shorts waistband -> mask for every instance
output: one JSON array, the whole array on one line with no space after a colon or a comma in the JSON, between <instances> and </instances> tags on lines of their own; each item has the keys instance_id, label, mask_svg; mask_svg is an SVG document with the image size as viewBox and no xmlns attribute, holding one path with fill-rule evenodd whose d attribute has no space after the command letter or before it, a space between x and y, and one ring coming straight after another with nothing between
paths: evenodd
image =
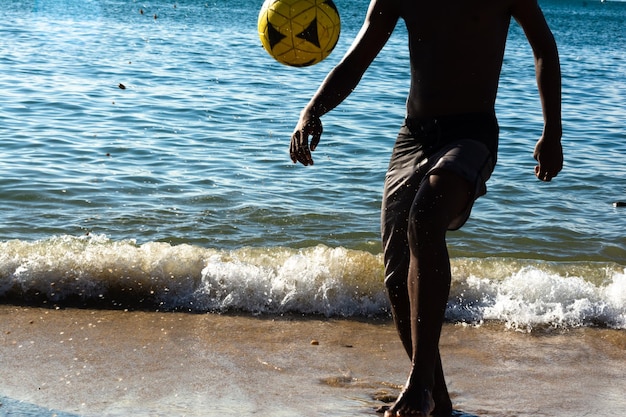
<instances>
[{"instance_id":1,"label":"shorts waistband","mask_svg":"<svg viewBox=\"0 0 626 417\"><path fill-rule=\"evenodd\" d=\"M446 115L423 118L417 118L409 117L405 118L404 123L412 133L417 134L421 133L426 134L430 134L456 128L470 125L475 126L479 125L485 127L492 125L497 125L497 120L494 113L486 112L478 112L476 113L469 113Z\"/></svg>"},{"instance_id":2,"label":"shorts waistband","mask_svg":"<svg viewBox=\"0 0 626 417\"><path fill-rule=\"evenodd\" d=\"M492 154L495 160L497 153L498 144L499 128L495 114L487 112L488 113L470 113L424 118L405 118L403 129L406 129L412 138L418 142L423 144L426 148L432 150L457 140L470 139L478 141L486 145Z\"/></svg>"}]
</instances>

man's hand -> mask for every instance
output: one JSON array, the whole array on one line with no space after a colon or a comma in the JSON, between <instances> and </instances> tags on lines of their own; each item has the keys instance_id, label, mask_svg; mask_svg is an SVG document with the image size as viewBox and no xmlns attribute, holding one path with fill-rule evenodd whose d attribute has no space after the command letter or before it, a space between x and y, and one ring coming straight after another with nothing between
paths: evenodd
<instances>
[{"instance_id":1,"label":"man's hand","mask_svg":"<svg viewBox=\"0 0 626 417\"><path fill-rule=\"evenodd\" d=\"M290 156L293 163L299 162L306 166L315 164L314 163L310 152L315 150L320 140L323 130L322 123L318 116L302 115L292 135L290 145ZM309 145L309 135L311 137L310 148Z\"/></svg>"},{"instance_id":2,"label":"man's hand","mask_svg":"<svg viewBox=\"0 0 626 417\"><path fill-rule=\"evenodd\" d=\"M552 178L556 177L563 167L563 155L560 137L556 138L547 138L545 135L540 138L535 147L533 157L538 161L538 165L535 168L535 174L539 180L549 182Z\"/></svg>"}]
</instances>

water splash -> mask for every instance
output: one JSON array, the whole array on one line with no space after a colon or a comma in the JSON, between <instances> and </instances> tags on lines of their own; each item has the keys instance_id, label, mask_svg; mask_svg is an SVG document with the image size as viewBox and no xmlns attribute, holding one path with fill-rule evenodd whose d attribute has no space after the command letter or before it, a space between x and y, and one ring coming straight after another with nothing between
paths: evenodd
<instances>
[{"instance_id":1,"label":"water splash","mask_svg":"<svg viewBox=\"0 0 626 417\"><path fill-rule=\"evenodd\" d=\"M383 282L383 255L338 247L320 245L302 249L275 247L244 248L228 250L154 242L139 245L134 241L113 241L102 235L80 236L61 236L32 242L17 240L0 242L0 300L6 302L103 308L153 309L198 312L223 312L234 311L250 314L295 314L356 317L388 315L390 310ZM502 321L506 327L526 331L538 327L563 328L585 326L602 326L626 329L626 272L622 266L609 264L548 262L499 258L476 259L456 258L452 260L453 280L446 317L451 321L478 324L488 321Z\"/></svg>"}]
</instances>

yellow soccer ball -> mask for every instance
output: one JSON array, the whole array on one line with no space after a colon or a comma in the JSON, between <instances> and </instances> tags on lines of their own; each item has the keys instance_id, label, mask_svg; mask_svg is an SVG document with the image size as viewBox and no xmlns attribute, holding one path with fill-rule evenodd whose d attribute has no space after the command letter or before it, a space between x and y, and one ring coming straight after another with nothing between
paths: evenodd
<instances>
[{"instance_id":1,"label":"yellow soccer ball","mask_svg":"<svg viewBox=\"0 0 626 417\"><path fill-rule=\"evenodd\" d=\"M340 17L337 9L332 0L265 0L260 12L258 20L258 32L264 48L277 61L287 65L299 67L308 66L318 63L327 57L332 51L337 43L340 33Z\"/></svg>"}]
</instances>

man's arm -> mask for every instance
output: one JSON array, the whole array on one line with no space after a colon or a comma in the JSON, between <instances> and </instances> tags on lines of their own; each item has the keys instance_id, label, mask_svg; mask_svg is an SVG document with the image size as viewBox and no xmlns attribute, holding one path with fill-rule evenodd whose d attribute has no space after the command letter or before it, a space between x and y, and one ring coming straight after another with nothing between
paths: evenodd
<instances>
[{"instance_id":1,"label":"man's arm","mask_svg":"<svg viewBox=\"0 0 626 417\"><path fill-rule=\"evenodd\" d=\"M561 112L561 78L559 58L556 43L536 0L519 0L514 3L512 14L524 31L534 53L537 83L542 105L544 124L543 134L535 146L534 155L539 164L535 167L535 175L542 181L549 181L559 173L563 165L563 158L561 142L562 131Z\"/></svg>"},{"instance_id":2,"label":"man's arm","mask_svg":"<svg viewBox=\"0 0 626 417\"><path fill-rule=\"evenodd\" d=\"M292 135L290 146L290 157L294 163L300 162L304 165L313 165L313 160L311 154L318 144L322 133L322 124L319 118L339 105L356 87L366 70L388 40L399 18L399 13L394 1L386 0L372 0L369 7L365 21L361 29L350 48L339 64L330 72L301 114L300 119ZM309 137L311 137L311 143L309 149Z\"/></svg>"}]
</instances>

